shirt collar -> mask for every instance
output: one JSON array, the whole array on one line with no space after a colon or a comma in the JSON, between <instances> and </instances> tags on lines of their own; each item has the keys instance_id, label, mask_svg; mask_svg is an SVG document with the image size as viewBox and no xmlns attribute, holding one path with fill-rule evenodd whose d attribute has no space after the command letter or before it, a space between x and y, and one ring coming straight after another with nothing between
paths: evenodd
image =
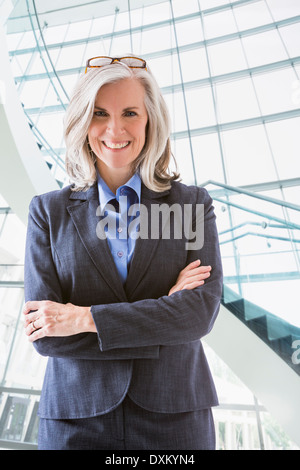
<instances>
[{"instance_id":1,"label":"shirt collar","mask_svg":"<svg viewBox=\"0 0 300 470\"><path fill-rule=\"evenodd\" d=\"M103 210L107 203L113 199L119 200L121 193L121 189L125 187L131 188L136 194L138 198L138 202L140 203L141 195L141 179L139 174L135 173L128 181L128 182L121 186L117 189L116 196L110 189L102 178L99 172L97 170L97 180L99 196L99 204Z\"/></svg>"}]
</instances>

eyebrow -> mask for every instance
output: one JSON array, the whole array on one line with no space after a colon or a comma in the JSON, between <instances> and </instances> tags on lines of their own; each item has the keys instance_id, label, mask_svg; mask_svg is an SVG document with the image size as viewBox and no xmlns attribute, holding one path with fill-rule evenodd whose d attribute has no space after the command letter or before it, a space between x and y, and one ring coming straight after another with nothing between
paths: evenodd
<instances>
[{"instance_id":1,"label":"eyebrow","mask_svg":"<svg viewBox=\"0 0 300 470\"><path fill-rule=\"evenodd\" d=\"M133 107L128 107L124 109L123 110L123 111L127 111L135 109L139 109L139 107L135 106L131 106ZM107 111L106 109L95 105L94 108L95 109L102 111L108 112Z\"/></svg>"}]
</instances>

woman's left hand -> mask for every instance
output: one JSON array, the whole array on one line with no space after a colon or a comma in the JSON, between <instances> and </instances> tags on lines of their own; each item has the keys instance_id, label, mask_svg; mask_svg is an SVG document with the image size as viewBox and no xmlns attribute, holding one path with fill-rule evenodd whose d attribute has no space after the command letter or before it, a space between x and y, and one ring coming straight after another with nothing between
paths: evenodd
<instances>
[{"instance_id":1,"label":"woman's left hand","mask_svg":"<svg viewBox=\"0 0 300 470\"><path fill-rule=\"evenodd\" d=\"M191 290L199 286L204 284L205 280L210 276L211 266L200 266L201 262L199 259L192 262L188 265L180 272L175 284L170 290L168 295L172 295L175 291L176 292L187 289L187 290Z\"/></svg>"},{"instance_id":2,"label":"woman's left hand","mask_svg":"<svg viewBox=\"0 0 300 470\"><path fill-rule=\"evenodd\" d=\"M90 311L90 307L82 307L76 306L70 303L63 304L47 300L43 301L28 301L23 308L23 313L25 316L25 320L24 324L25 332L29 337L29 341L32 342L44 337L59 336L68 336L86 332L96 332L96 328Z\"/></svg>"}]
</instances>

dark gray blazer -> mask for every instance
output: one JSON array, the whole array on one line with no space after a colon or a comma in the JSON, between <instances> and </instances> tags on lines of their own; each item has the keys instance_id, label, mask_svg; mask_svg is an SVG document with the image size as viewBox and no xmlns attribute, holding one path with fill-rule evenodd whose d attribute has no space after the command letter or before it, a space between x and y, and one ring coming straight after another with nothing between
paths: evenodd
<instances>
[{"instance_id":1,"label":"dark gray blazer","mask_svg":"<svg viewBox=\"0 0 300 470\"><path fill-rule=\"evenodd\" d=\"M121 282L106 240L102 240L95 234L99 218L97 214L98 192L96 184L85 192L73 192L69 187L33 198L30 206L25 261L25 300L47 300L84 306L92 306L92 313L98 333L83 333L67 337L45 337L33 343L40 355L49 356L39 409L40 417L56 419L90 417L110 412L121 402L127 393L137 405L156 412L180 412L206 408L219 403L200 339L210 331L218 313L222 287L222 267L212 201L206 190L174 182L170 191L155 193L142 185L141 202L150 210L152 204L205 204L204 246L200 249L187 251L184 238L137 239L125 288ZM188 263L199 258L203 265L212 265L211 275L204 285L191 290L183 290L168 297L169 290L175 283L179 273Z\"/></svg>"}]
</instances>

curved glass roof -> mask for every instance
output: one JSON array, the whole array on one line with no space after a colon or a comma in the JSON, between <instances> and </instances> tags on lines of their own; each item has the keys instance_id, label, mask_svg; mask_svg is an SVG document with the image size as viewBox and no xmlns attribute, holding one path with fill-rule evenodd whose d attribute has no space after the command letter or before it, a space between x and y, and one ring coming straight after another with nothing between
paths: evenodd
<instances>
[{"instance_id":1,"label":"curved glass roof","mask_svg":"<svg viewBox=\"0 0 300 470\"><path fill-rule=\"evenodd\" d=\"M211 178L234 185L247 185L293 178L300 173L300 161L298 157L297 129L300 123L299 95L300 51L300 3L296 0L289 0L283 3L279 0L242 0L231 2L225 0L209 1L205 0L146 2L129 1L124 12L124 2L65 2L56 9L54 3L45 2L29 0L17 3L7 23L9 31L20 29L19 22L26 26L25 30L8 34L12 68L24 108L43 153L58 180L64 182L64 143L62 137L62 119L69 95L87 58L97 55L117 55L124 52L133 52L147 60L162 89L173 119L172 139L173 147L184 181L199 184ZM83 21L71 22L77 11L85 11ZM293 191L289 185L289 198L293 196Z\"/></svg>"}]
</instances>

